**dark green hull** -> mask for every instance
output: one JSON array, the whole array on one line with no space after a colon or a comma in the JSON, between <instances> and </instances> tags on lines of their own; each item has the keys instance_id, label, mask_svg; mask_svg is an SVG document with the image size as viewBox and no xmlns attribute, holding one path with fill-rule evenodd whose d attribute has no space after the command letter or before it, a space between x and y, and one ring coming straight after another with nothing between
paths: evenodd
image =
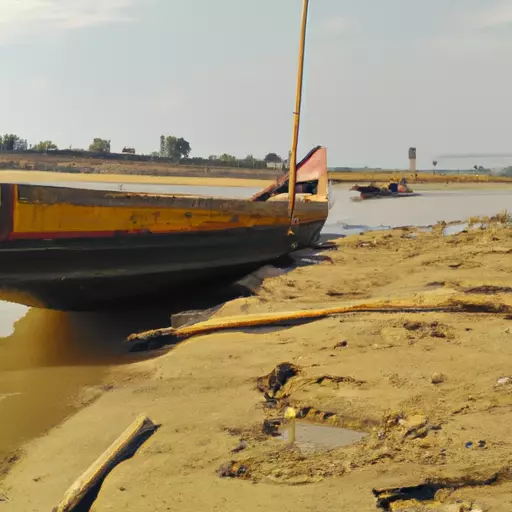
<instances>
[{"instance_id":1,"label":"dark green hull","mask_svg":"<svg viewBox=\"0 0 512 512\"><path fill-rule=\"evenodd\" d=\"M98 310L136 301L149 300L154 297L186 294L197 288L205 289L219 284L232 282L263 265L291 252L296 247L305 247L317 241L324 222L319 221L297 226L295 236L288 235L286 226L259 227L189 233L175 233L162 235L148 234L126 237L53 240L21 240L2 243L0 251L0 298L33 306L62 310Z\"/></svg>"}]
</instances>

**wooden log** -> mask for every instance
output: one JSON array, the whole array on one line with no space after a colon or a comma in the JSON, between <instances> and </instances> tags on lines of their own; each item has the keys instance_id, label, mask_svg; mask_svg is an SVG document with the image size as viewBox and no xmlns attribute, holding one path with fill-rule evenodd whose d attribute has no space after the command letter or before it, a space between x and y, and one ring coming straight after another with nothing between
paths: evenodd
<instances>
[{"instance_id":1,"label":"wooden log","mask_svg":"<svg viewBox=\"0 0 512 512\"><path fill-rule=\"evenodd\" d=\"M106 451L76 480L66 493L64 498L58 506L54 508L54 512L71 512L79 505L86 495L106 477L117 464L133 455L142 442L158 428L147 416L141 415L136 419Z\"/></svg>"},{"instance_id":2,"label":"wooden log","mask_svg":"<svg viewBox=\"0 0 512 512\"><path fill-rule=\"evenodd\" d=\"M506 299L504 295L494 295L491 303L488 297L483 297L479 295L448 295L424 294L410 298L387 300L380 300L342 305L330 308L272 313L216 318L176 329L172 327L165 328L134 334L128 337L128 342L148 341L157 337L172 336L183 339L195 336L232 329L280 325L291 322L308 321L350 313L414 313L419 314L431 312L450 313L488 313L503 314L512 312L512 301Z\"/></svg>"}]
</instances>

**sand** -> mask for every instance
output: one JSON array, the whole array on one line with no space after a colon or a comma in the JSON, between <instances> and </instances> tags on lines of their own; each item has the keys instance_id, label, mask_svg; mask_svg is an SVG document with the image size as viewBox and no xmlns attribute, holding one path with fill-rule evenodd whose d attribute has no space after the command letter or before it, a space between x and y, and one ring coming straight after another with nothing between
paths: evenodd
<instances>
[{"instance_id":1,"label":"sand","mask_svg":"<svg viewBox=\"0 0 512 512\"><path fill-rule=\"evenodd\" d=\"M264 179L231 178L215 177L159 176L140 175L132 174L100 174L70 173L42 171L1 170L0 173L0 181L3 183L37 183L41 184L62 182L85 183L91 182L104 183L146 184L165 185L204 186L237 187L266 187L270 182Z\"/></svg>"},{"instance_id":2,"label":"sand","mask_svg":"<svg viewBox=\"0 0 512 512\"><path fill-rule=\"evenodd\" d=\"M512 322L503 315L459 313L389 314L349 314L280 330L257 332L224 332L198 337L165 350L153 360L113 369L101 389L85 390L84 408L48 434L27 444L0 483L0 488L10 500L0 504L7 510L47 511L57 504L69 486L141 412L162 426L132 459L121 464L108 476L95 503L93 511L229 511L377 511L373 490L415 486L428 481L440 484L435 503L409 503L409 511L437 510L443 512L467 510L512 511L512 381L497 381L512 374ZM487 228L445 237L438 226L432 233L402 230L353 236L336 241L338 250L325 252L326 260L268 280L258 296L230 301L217 315L271 312L338 305L361 299L404 297L426 294L482 293L491 303L512 293L512 227L493 224ZM286 403L309 410L309 420L351 428L369 434L360 444L328 451L304 453L262 433L263 421L280 415L278 408ZM294 363L302 373L288 381L277 395L277 409L267 408L256 381L284 362ZM247 469L246 478L219 478L217 468L232 461ZM243 438L248 447L236 455L231 452Z\"/></svg>"}]
</instances>

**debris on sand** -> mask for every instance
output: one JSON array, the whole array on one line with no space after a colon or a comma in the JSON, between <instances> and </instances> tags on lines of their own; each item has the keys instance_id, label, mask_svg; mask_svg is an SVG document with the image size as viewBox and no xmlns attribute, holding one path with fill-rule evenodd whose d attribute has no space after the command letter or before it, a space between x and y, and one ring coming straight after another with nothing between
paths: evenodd
<instances>
[{"instance_id":1,"label":"debris on sand","mask_svg":"<svg viewBox=\"0 0 512 512\"><path fill-rule=\"evenodd\" d=\"M469 478L450 479L437 481L433 479L416 485L390 489L374 489L373 493L377 500L377 507L385 511L418 512L482 512L482 507L470 501L457 500L450 496L453 492L467 488L482 487L490 486L496 483L499 475L494 475L487 479L480 480Z\"/></svg>"},{"instance_id":2,"label":"debris on sand","mask_svg":"<svg viewBox=\"0 0 512 512\"><path fill-rule=\"evenodd\" d=\"M404 329L412 333L420 338L425 338L427 337L443 339L452 339L453 335L452 334L447 326L437 321L431 322L429 323L417 321L406 321L403 325Z\"/></svg>"},{"instance_id":3,"label":"debris on sand","mask_svg":"<svg viewBox=\"0 0 512 512\"><path fill-rule=\"evenodd\" d=\"M280 392L291 378L298 376L301 371L299 367L291 363L284 363L280 364L266 376L258 378L257 383L258 390L264 393L267 398L280 398L283 396Z\"/></svg>"},{"instance_id":4,"label":"debris on sand","mask_svg":"<svg viewBox=\"0 0 512 512\"><path fill-rule=\"evenodd\" d=\"M229 478L248 479L250 475L248 467L240 463L233 461L229 463L224 463L217 471L218 476L221 478Z\"/></svg>"}]
</instances>

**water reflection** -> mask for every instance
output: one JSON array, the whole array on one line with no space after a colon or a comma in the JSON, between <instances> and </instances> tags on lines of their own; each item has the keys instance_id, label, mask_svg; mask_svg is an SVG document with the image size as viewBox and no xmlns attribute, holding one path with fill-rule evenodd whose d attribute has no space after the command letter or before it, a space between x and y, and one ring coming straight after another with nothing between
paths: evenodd
<instances>
[{"instance_id":1,"label":"water reflection","mask_svg":"<svg viewBox=\"0 0 512 512\"><path fill-rule=\"evenodd\" d=\"M4 332L14 332L0 339L0 417L10 419L0 422L0 467L3 457L26 440L41 434L64 419L75 410L74 400L84 387L102 384L112 364L117 366L156 356L152 354L133 354L125 340L129 334L169 325L171 314L182 310L211 308L240 295L240 288L228 287L196 297L186 296L156 304L145 303L143 307L93 313L66 313L32 308L20 319L11 323L22 310L16 304L0 303L3 312L0 321Z\"/></svg>"},{"instance_id":2,"label":"water reflection","mask_svg":"<svg viewBox=\"0 0 512 512\"><path fill-rule=\"evenodd\" d=\"M63 419L74 410L73 400L83 387L99 384L106 375L109 365L133 362L134 356L127 353L127 348L123 341L134 330L147 328L168 322L168 311L156 310L134 313L133 311L110 313L66 313L36 309L30 309L25 316L16 322L12 334L0 339L0 398L0 416L10 420L0 422L0 457L26 439L36 436ZM19 310L18 306L3 303L1 322L3 332L9 331L11 326L6 315L10 307L14 312Z\"/></svg>"}]
</instances>

